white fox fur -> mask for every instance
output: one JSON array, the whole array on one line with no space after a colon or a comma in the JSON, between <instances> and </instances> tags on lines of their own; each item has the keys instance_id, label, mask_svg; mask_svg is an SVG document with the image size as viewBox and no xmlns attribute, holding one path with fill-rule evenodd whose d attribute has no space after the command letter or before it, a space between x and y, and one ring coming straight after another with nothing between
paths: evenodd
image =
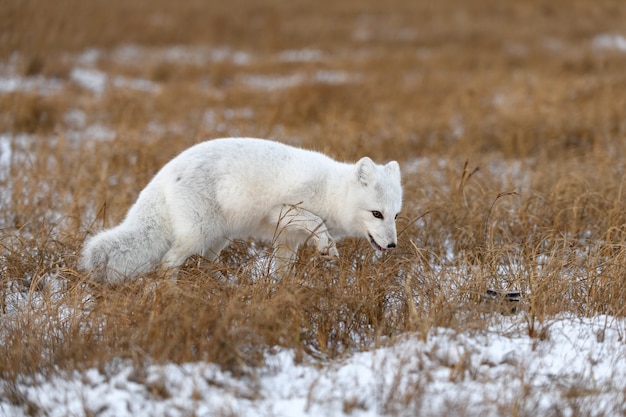
<instances>
[{"instance_id":1,"label":"white fox fur","mask_svg":"<svg viewBox=\"0 0 626 417\"><path fill-rule=\"evenodd\" d=\"M78 264L84 270L92 271L95 280L114 283L158 267L169 269L179 267L190 255L199 254L214 260L233 239L257 238L273 243L279 270L289 265L299 245L311 239L321 254L338 256L334 239L349 236L366 238L376 250L382 251L397 246L395 218L401 209L402 197L400 169L396 160L380 166L365 156L355 164L338 162L320 153L261 139L228 138L206 141L187 149L164 166L143 190L121 224L87 239Z\"/></svg>"}]
</instances>

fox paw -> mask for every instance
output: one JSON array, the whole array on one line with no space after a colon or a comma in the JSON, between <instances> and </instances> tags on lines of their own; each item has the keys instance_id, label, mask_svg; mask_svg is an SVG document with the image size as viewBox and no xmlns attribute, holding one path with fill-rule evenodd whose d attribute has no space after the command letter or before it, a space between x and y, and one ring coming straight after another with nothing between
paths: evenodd
<instances>
[{"instance_id":1,"label":"fox paw","mask_svg":"<svg viewBox=\"0 0 626 417\"><path fill-rule=\"evenodd\" d=\"M337 250L335 241L329 237L326 239L320 239L317 246L318 251L322 256L327 257L335 258L339 256L338 250Z\"/></svg>"}]
</instances>

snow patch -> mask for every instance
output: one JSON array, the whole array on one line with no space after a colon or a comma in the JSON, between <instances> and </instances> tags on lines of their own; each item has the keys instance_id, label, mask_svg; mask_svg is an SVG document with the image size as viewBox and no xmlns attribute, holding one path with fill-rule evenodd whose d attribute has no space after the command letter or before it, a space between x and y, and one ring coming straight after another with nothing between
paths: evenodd
<instances>
[{"instance_id":1,"label":"snow patch","mask_svg":"<svg viewBox=\"0 0 626 417\"><path fill-rule=\"evenodd\" d=\"M562 415L620 415L625 411L626 375L626 346L623 340L626 321L609 315L585 319L562 317L543 322L546 339L528 337L527 322L521 317L495 318L489 328L480 332L459 332L445 328L433 328L424 340L415 336L407 336L392 345L354 354L344 359L323 364L308 360L297 364L294 351L283 350L267 353L265 365L252 371L245 377L237 378L213 364L201 362L181 364L149 365L137 370L129 362L113 361L101 371L94 369L57 376L47 379L40 376L13 385L11 389L18 392L44 414L52 416L96 414L102 416L166 415L217 415L227 412L242 416L276 415L297 417L326 415L341 416L413 415L432 416L454 414L496 416L516 409L520 414L545 415L559 409ZM18 417L27 415L27 407L11 403L0 395L0 412ZM9 386L0 381L0 394Z\"/></svg>"},{"instance_id":2,"label":"snow patch","mask_svg":"<svg viewBox=\"0 0 626 417\"><path fill-rule=\"evenodd\" d=\"M64 121L67 126L72 129L84 129L86 125L87 117L86 113L79 109L71 109L65 113L64 117Z\"/></svg>"},{"instance_id":3,"label":"snow patch","mask_svg":"<svg viewBox=\"0 0 626 417\"><path fill-rule=\"evenodd\" d=\"M108 78L107 74L101 71L95 69L75 68L71 71L70 78L71 80L81 87L91 91L100 96L104 91L106 87Z\"/></svg>"},{"instance_id":4,"label":"snow patch","mask_svg":"<svg viewBox=\"0 0 626 417\"><path fill-rule=\"evenodd\" d=\"M243 84L250 88L262 90L272 90L290 88L300 85L304 82L305 78L302 74L293 74L289 75L246 75L242 77Z\"/></svg>"},{"instance_id":5,"label":"snow patch","mask_svg":"<svg viewBox=\"0 0 626 417\"><path fill-rule=\"evenodd\" d=\"M130 78L118 76L113 79L112 83L114 87L122 89L127 89L151 93L158 93L160 89L159 85L151 81L139 78Z\"/></svg>"},{"instance_id":6,"label":"snow patch","mask_svg":"<svg viewBox=\"0 0 626 417\"><path fill-rule=\"evenodd\" d=\"M249 53L241 51L235 51L227 47L217 48L212 48L200 46L195 46L177 45L159 48L148 48L133 44L127 44L119 47L112 52L111 57L116 63L126 65L142 65L147 62L152 64L161 63L171 63L179 65L183 64L199 66L204 66L216 62L221 62L230 61L237 65L245 65L251 62L253 58Z\"/></svg>"},{"instance_id":7,"label":"snow patch","mask_svg":"<svg viewBox=\"0 0 626 417\"><path fill-rule=\"evenodd\" d=\"M89 48L80 54L77 58L77 62L83 66L88 66L92 67L96 65L101 56L101 52L95 48Z\"/></svg>"},{"instance_id":8,"label":"snow patch","mask_svg":"<svg viewBox=\"0 0 626 417\"><path fill-rule=\"evenodd\" d=\"M12 134L0 134L0 179L4 179L3 178L2 172L10 166L11 158L11 148Z\"/></svg>"},{"instance_id":9,"label":"snow patch","mask_svg":"<svg viewBox=\"0 0 626 417\"><path fill-rule=\"evenodd\" d=\"M618 34L602 34L593 38L592 45L594 50L615 50L623 52L626 52L626 37Z\"/></svg>"},{"instance_id":10,"label":"snow patch","mask_svg":"<svg viewBox=\"0 0 626 417\"><path fill-rule=\"evenodd\" d=\"M297 73L286 75L245 75L240 78L241 82L246 86L253 89L270 91L280 89L286 89L295 87L300 85L311 84L328 84L335 85L353 82L357 82L361 80L361 76L346 71L336 70L320 70L311 74Z\"/></svg>"},{"instance_id":11,"label":"snow patch","mask_svg":"<svg viewBox=\"0 0 626 417\"><path fill-rule=\"evenodd\" d=\"M320 61L323 55L320 50L312 49L301 49L299 50L288 50L281 52L278 56L278 60L284 62L313 62Z\"/></svg>"},{"instance_id":12,"label":"snow patch","mask_svg":"<svg viewBox=\"0 0 626 417\"><path fill-rule=\"evenodd\" d=\"M109 76L105 73L96 69L76 68L71 71L70 77L76 84L92 92L97 95L102 95L109 84ZM153 93L157 93L161 91L159 85L151 81L139 78L130 78L122 76L117 76L112 78L110 85L115 88L132 90Z\"/></svg>"},{"instance_id":13,"label":"snow patch","mask_svg":"<svg viewBox=\"0 0 626 417\"><path fill-rule=\"evenodd\" d=\"M65 87L65 83L61 80L53 78L47 78L42 76L28 77L22 77L15 75L10 75L8 76L0 77L0 94L4 93L23 92L33 92L44 95L48 95L59 92Z\"/></svg>"}]
</instances>

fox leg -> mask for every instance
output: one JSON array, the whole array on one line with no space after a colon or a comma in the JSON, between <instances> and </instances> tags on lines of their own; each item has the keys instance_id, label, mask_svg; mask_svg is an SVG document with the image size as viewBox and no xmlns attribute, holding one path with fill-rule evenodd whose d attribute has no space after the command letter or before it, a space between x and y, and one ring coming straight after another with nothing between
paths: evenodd
<instances>
[{"instance_id":1,"label":"fox leg","mask_svg":"<svg viewBox=\"0 0 626 417\"><path fill-rule=\"evenodd\" d=\"M199 252L199 248L195 248L187 243L176 241L163 257L160 264L160 269L166 271L166 277L175 282L178 275L178 267L180 267L190 255Z\"/></svg>"},{"instance_id":2,"label":"fox leg","mask_svg":"<svg viewBox=\"0 0 626 417\"><path fill-rule=\"evenodd\" d=\"M161 260L160 269L167 271L166 276L174 281L178 274L178 267L183 264L188 257L194 254L200 254L208 260L213 261L218 257L220 252L229 244L228 240L224 239L218 239L211 243L208 247L204 248L202 240L202 236L189 236L178 238Z\"/></svg>"},{"instance_id":3,"label":"fox leg","mask_svg":"<svg viewBox=\"0 0 626 417\"><path fill-rule=\"evenodd\" d=\"M203 257L211 261L215 261L219 255L222 250L227 247L229 243L230 243L228 239L222 238L224 239L217 239L209 246L203 251Z\"/></svg>"},{"instance_id":4,"label":"fox leg","mask_svg":"<svg viewBox=\"0 0 626 417\"><path fill-rule=\"evenodd\" d=\"M299 243L302 243L311 238L319 253L325 256L338 257L338 253L335 241L329 233L324 221L320 217L309 211L296 206L291 206L285 205L281 207L277 222L278 227L275 238L277 244L289 246L295 255L295 251Z\"/></svg>"},{"instance_id":5,"label":"fox leg","mask_svg":"<svg viewBox=\"0 0 626 417\"><path fill-rule=\"evenodd\" d=\"M275 241L275 250L274 257L276 272L277 276L283 276L287 274L291 268L296 258L297 252L297 242L295 245L282 239Z\"/></svg>"}]
</instances>

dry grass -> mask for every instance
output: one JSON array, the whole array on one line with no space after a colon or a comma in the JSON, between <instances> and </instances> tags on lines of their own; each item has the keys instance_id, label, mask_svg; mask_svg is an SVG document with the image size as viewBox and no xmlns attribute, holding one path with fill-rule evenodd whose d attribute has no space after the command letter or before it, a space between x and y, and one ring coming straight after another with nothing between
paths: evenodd
<instances>
[{"instance_id":1,"label":"dry grass","mask_svg":"<svg viewBox=\"0 0 626 417\"><path fill-rule=\"evenodd\" d=\"M266 348L282 345L319 358L332 358L382 343L409 331L426 335L431 326L485 326L484 312L502 309L481 299L487 289L520 290L529 333L539 338L542 318L566 312L584 316L602 313L626 315L626 219L624 183L626 162L626 52L592 50L593 36L623 30L626 5L619 1L517 2L477 1L467 4L449 1L431 3L338 1L322 8L310 0L218 2L76 1L37 2L8 0L0 12L0 54L5 71L9 64L23 77L57 79L66 87L54 92L18 91L0 94L0 131L10 134L11 159L0 174L0 284L1 322L0 371L3 377L101 365L116 357L162 362L208 360L240 373L259 363ZM380 162L398 158L404 171L405 208L399 221L400 247L382 257L374 256L366 242L347 240L339 244L340 261L325 263L304 247L295 275L278 283L259 266L269 259L249 250L249 242L235 242L219 261L227 279L212 279L205 261L190 259L177 286L162 283L157 273L115 288L96 288L76 268L76 254L87 234L117 223L153 174L167 161L194 142L218 136L262 136L320 150L340 159L353 160L366 154ZM91 47L101 51L95 67L110 76L149 80L159 87L156 92L110 87L99 96L70 80L80 54ZM171 45L221 49L249 54L244 64L231 58L196 62L166 59L164 51ZM137 43L158 58L126 61L116 58L121 46ZM305 48L319 51L319 59L296 63L279 59L281 51ZM307 81L290 86L256 87L251 80L282 80L295 74ZM352 78L348 82L328 83L311 80L344 74ZM14 315L16 295L30 300ZM110 136L104 139L88 126L100 126ZM85 119L76 123L69 115L78 112Z\"/></svg>"}]
</instances>

